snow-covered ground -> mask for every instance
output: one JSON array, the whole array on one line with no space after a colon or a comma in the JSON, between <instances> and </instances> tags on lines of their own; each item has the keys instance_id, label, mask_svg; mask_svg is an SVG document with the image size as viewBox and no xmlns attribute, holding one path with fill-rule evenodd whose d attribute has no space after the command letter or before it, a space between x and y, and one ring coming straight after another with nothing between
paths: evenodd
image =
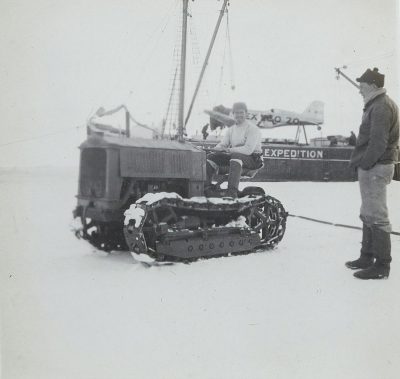
<instances>
[{"instance_id":1,"label":"snow-covered ground","mask_svg":"<svg viewBox=\"0 0 400 379\"><path fill-rule=\"evenodd\" d=\"M389 281L358 281L344 265L345 261L358 255L361 231L317 223L289 216L285 237L275 250L244 256L205 260L190 264L146 268L134 261L128 252L108 254L96 251L84 241L76 239L70 229L77 185L77 171L66 169L53 170L0 171L1 359L2 379L123 379L127 378L216 379L303 378L398 379L400 371L400 236L392 236L393 262ZM262 183L272 196L280 199L290 213L338 223L360 226L358 218L359 198L357 183L282 183ZM400 181L389 186L389 201L394 231L400 231Z\"/></svg>"}]
</instances>

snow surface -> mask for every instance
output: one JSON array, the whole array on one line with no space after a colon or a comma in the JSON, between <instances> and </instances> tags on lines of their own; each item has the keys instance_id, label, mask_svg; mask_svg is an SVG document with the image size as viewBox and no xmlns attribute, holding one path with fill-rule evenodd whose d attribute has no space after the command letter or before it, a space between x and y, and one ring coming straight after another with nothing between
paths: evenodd
<instances>
[{"instance_id":1,"label":"snow surface","mask_svg":"<svg viewBox=\"0 0 400 379\"><path fill-rule=\"evenodd\" d=\"M400 370L400 237L392 235L393 259L390 279L380 281L362 281L354 278L351 271L344 267L345 261L358 255L361 231L317 223L294 217L288 217L286 236L276 249L244 256L204 260L188 265L184 264L146 268L143 264L135 262L128 252L103 253L95 250L85 241L76 239L70 230L77 186L77 170L49 170L0 171L0 205L1 329L2 379L72 379L146 378L198 379L331 378L398 379ZM359 198L357 183L281 183L262 183L268 193L280 199L290 213L338 223L360 226L358 218ZM400 183L396 182L389 186L389 202L394 230L400 231L399 193Z\"/></svg>"}]
</instances>

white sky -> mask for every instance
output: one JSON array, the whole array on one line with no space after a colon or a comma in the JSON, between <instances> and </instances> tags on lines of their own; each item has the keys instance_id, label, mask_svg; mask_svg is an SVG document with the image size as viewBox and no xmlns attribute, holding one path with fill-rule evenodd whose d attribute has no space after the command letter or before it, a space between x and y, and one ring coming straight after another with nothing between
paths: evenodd
<instances>
[{"instance_id":1,"label":"white sky","mask_svg":"<svg viewBox=\"0 0 400 379\"><path fill-rule=\"evenodd\" d=\"M109 108L126 103L137 120L158 123L165 114L173 75L173 53L181 4L181 0L73 0L67 1L51 0L1 0L0 5L0 55L2 63L0 70L2 131L0 158L0 166L71 165L78 162L78 146L85 138L85 124L88 116L101 106ZM231 91L229 61L224 65L223 85L219 86L226 27L223 23L189 129L192 134L208 121L202 110L221 103L229 107L233 101L245 100L250 108L281 108L301 112L313 100L325 101L325 120L324 135L357 133L362 107L362 100L356 89L344 80L335 80L334 67L348 65L346 72L352 78L358 77L367 68L377 66L386 76L386 87L390 96L399 103L400 97L396 29L399 12L396 0L304 0L300 1L278 0L231 0L229 15L235 85L235 91ZM189 33L189 41L197 39L201 57L193 69L192 43L188 48L189 87L197 77L222 3L215 0L190 0L191 24L196 33ZM295 132L286 128L274 131L274 135ZM193 90L188 88L187 106ZM13 142L31 138L36 139L18 143Z\"/></svg>"}]
</instances>

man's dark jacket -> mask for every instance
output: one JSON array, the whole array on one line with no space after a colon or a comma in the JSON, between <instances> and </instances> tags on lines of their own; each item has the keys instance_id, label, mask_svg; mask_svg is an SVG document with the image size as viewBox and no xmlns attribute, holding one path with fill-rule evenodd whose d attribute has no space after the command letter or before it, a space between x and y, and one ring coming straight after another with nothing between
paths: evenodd
<instances>
[{"instance_id":1,"label":"man's dark jacket","mask_svg":"<svg viewBox=\"0 0 400 379\"><path fill-rule=\"evenodd\" d=\"M377 164L388 164L396 162L398 158L399 130L399 113L397 105L385 94L381 94L371 100L365 105L356 145L351 157L350 164L351 167L360 167L366 171Z\"/></svg>"}]
</instances>

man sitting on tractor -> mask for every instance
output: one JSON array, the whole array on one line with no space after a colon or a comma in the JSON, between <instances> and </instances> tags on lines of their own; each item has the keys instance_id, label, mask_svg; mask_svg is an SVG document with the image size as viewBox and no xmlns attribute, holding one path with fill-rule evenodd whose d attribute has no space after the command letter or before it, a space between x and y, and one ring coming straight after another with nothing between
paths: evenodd
<instances>
[{"instance_id":1,"label":"man sitting on tractor","mask_svg":"<svg viewBox=\"0 0 400 379\"><path fill-rule=\"evenodd\" d=\"M214 175L222 172L224 168L229 168L228 184L228 188L224 195L235 198L238 196L238 189L240 178L242 173L242 169L255 170L262 166L261 134L259 128L250 121L246 119L247 111L247 105L243 102L238 102L233 104L232 112L235 120L235 124L229 127L221 141L215 147L213 152L207 156L207 171L206 195L210 196L214 195L212 188L212 180Z\"/></svg>"}]
</instances>

